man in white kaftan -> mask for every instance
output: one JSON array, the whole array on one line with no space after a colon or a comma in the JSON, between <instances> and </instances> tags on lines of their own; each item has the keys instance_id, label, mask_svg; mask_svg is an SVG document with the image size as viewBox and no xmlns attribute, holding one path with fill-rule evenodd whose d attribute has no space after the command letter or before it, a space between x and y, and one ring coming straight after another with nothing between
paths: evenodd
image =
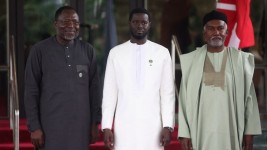
<instances>
[{"instance_id":1,"label":"man in white kaftan","mask_svg":"<svg viewBox=\"0 0 267 150\"><path fill-rule=\"evenodd\" d=\"M233 48L225 47L223 44L227 32L227 21L225 15L214 10L205 16L203 20L204 24L204 39L207 44L188 54L181 55L182 78L179 96L179 136L183 149L206 150L241 150L242 148L249 149L253 148L253 135L261 134L261 130L260 123L258 106L252 79L254 68L254 58L252 54L246 53Z\"/></svg>"},{"instance_id":2,"label":"man in white kaftan","mask_svg":"<svg viewBox=\"0 0 267 150\"><path fill-rule=\"evenodd\" d=\"M132 34L132 39L110 50L107 63L104 85L102 111L102 128L104 132L104 142L108 148L118 150L163 150L165 145L166 145L171 141L170 133L174 126L174 108L175 104L174 91L174 83L171 60L168 50L162 46L150 41L146 39L146 34L142 37L140 25L136 28L133 22L139 22L146 27L146 23L143 23L143 20L149 20L145 9L136 9L131 12L129 20ZM114 140L111 131L113 123L113 117L115 117L114 122Z\"/></svg>"}]
</instances>

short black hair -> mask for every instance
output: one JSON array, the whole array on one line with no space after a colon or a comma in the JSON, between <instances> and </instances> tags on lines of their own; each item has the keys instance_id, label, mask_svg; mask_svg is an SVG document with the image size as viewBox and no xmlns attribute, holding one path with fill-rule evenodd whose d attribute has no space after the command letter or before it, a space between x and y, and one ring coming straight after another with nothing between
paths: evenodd
<instances>
[{"instance_id":1,"label":"short black hair","mask_svg":"<svg viewBox=\"0 0 267 150\"><path fill-rule=\"evenodd\" d=\"M148 15L149 23L151 20L151 16L148 10L147 10L143 8L137 8L133 9L130 13L129 17L129 21L131 21L133 16L133 14L142 13L147 14Z\"/></svg>"},{"instance_id":2,"label":"short black hair","mask_svg":"<svg viewBox=\"0 0 267 150\"><path fill-rule=\"evenodd\" d=\"M63 6L59 8L58 8L55 13L55 21L56 21L61 13L65 10L72 10L76 12L76 11L73 7L69 6Z\"/></svg>"}]
</instances>

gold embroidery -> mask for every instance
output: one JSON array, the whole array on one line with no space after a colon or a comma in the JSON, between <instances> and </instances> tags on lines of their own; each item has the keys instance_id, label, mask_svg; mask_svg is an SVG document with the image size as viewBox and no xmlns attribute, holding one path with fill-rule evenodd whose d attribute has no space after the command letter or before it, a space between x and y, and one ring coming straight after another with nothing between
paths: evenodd
<instances>
[{"instance_id":1,"label":"gold embroidery","mask_svg":"<svg viewBox=\"0 0 267 150\"><path fill-rule=\"evenodd\" d=\"M227 59L227 50L225 50L224 53L222 63L221 70L219 72L215 72L215 70L207 54L206 56L204 65L204 69L203 80L205 85L210 86L220 87L223 91L224 90L225 78L225 71Z\"/></svg>"}]
</instances>

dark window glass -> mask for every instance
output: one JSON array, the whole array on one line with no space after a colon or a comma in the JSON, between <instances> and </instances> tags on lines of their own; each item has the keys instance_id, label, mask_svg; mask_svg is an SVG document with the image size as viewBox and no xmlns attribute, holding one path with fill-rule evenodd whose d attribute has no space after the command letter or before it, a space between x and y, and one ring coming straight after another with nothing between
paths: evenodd
<instances>
[{"instance_id":1,"label":"dark window glass","mask_svg":"<svg viewBox=\"0 0 267 150\"><path fill-rule=\"evenodd\" d=\"M1 84L0 89L0 117L7 117L8 115L8 89L7 91L8 87L8 76L6 71L0 71L0 86Z\"/></svg>"},{"instance_id":2,"label":"dark window glass","mask_svg":"<svg viewBox=\"0 0 267 150\"><path fill-rule=\"evenodd\" d=\"M7 58L6 41L6 35L7 37L6 30L6 0L1 0L0 3L0 34L1 32L0 37L0 66L3 65L7 65Z\"/></svg>"}]
</instances>

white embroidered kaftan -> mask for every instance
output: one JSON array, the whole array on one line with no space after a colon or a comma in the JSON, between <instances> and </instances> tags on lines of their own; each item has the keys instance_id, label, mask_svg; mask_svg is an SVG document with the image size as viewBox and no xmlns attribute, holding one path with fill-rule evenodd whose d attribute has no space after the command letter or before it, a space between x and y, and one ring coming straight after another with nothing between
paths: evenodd
<instances>
[{"instance_id":1,"label":"white embroidered kaftan","mask_svg":"<svg viewBox=\"0 0 267 150\"><path fill-rule=\"evenodd\" d=\"M104 85L102 111L102 129L109 128L111 130L114 116L114 130L115 150L163 150L163 148L160 144L160 134L163 127L174 127L174 108L175 104L174 85L171 60L168 50L164 47L150 41L147 41L145 44L141 45L134 44L129 41L117 46L110 51L107 63Z\"/></svg>"}]
</instances>

